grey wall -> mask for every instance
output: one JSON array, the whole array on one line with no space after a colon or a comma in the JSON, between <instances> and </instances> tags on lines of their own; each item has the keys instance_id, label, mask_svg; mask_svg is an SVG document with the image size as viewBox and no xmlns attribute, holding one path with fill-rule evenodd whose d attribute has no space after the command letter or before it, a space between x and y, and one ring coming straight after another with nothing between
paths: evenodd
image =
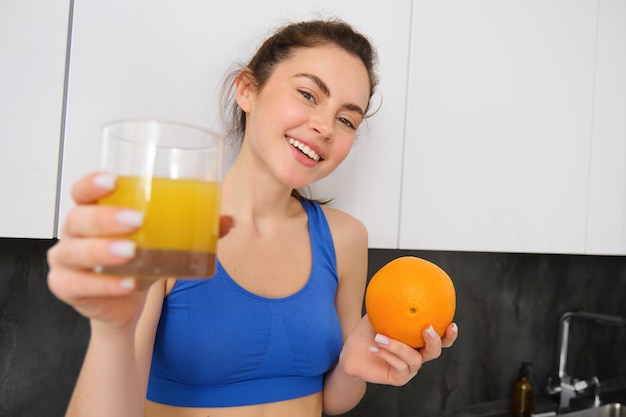
<instances>
[{"instance_id":1,"label":"grey wall","mask_svg":"<svg viewBox=\"0 0 626 417\"><path fill-rule=\"evenodd\" d=\"M457 291L458 304L456 320L460 328L459 338L454 347L445 351L440 359L426 364L415 379L402 388L372 385L360 405L345 416L356 417L374 416L405 417L424 416L492 403L506 404L520 361L534 362L533 379L538 396L544 388L547 377L555 368L558 321L563 311L584 310L626 316L626 259L621 257L374 250L370 250L370 275L391 259L404 255L420 256L438 264L453 278ZM0 239L0 417L62 416L84 354L88 333L87 322L51 295L46 286L46 251L55 242L51 240ZM626 330L572 321L569 373L583 377L597 375L604 380L626 375Z\"/></svg>"},{"instance_id":2,"label":"grey wall","mask_svg":"<svg viewBox=\"0 0 626 417\"><path fill-rule=\"evenodd\" d=\"M88 335L88 323L69 307L63 304L50 294L46 285L47 264L46 251L53 244L53 240L0 239L0 417L13 417L46 416L53 417L62 416L82 361Z\"/></svg>"},{"instance_id":3,"label":"grey wall","mask_svg":"<svg viewBox=\"0 0 626 417\"><path fill-rule=\"evenodd\" d=\"M496 402L498 407L507 406L520 363L527 360L534 363L532 378L536 395L543 397L548 376L556 371L558 322L562 313L573 310L584 310L626 316L626 258L620 257L417 251L370 250L369 276L391 259L405 255L419 256L438 264L452 277L457 291L457 313L455 319L460 329L459 338L453 347L445 351L438 360L425 364L417 377L401 389L370 385L365 399L348 416L371 416L414 417L460 409L462 415L474 415L467 408L474 405L477 414L489 414L487 402ZM596 375L605 380L626 375L626 329L596 325L572 320L571 327L568 371L571 375L585 377Z\"/></svg>"}]
</instances>

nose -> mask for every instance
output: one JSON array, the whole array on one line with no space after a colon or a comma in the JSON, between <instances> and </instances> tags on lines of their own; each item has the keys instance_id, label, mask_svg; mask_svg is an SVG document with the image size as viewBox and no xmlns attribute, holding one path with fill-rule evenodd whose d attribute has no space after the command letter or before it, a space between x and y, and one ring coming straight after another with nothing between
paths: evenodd
<instances>
[{"instance_id":1,"label":"nose","mask_svg":"<svg viewBox=\"0 0 626 417\"><path fill-rule=\"evenodd\" d=\"M332 138L333 133L334 119L334 115L332 116L320 110L312 114L309 121L309 128L314 131L320 136L324 139L328 139Z\"/></svg>"}]
</instances>

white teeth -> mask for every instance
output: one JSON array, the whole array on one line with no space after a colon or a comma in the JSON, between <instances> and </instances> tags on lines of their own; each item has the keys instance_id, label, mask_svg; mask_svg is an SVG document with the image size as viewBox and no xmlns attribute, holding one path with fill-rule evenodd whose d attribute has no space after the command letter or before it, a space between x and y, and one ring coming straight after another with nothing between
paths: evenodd
<instances>
[{"instance_id":1,"label":"white teeth","mask_svg":"<svg viewBox=\"0 0 626 417\"><path fill-rule=\"evenodd\" d=\"M307 156L315 161L319 161L320 157L316 152L306 145L293 138L289 138L289 142L290 144L298 149Z\"/></svg>"}]
</instances>

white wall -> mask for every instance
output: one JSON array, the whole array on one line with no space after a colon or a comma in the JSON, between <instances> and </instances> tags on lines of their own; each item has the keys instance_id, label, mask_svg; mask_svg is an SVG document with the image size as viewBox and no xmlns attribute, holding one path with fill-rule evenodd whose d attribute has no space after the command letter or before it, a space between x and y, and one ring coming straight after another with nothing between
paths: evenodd
<instances>
[{"instance_id":1,"label":"white wall","mask_svg":"<svg viewBox=\"0 0 626 417\"><path fill-rule=\"evenodd\" d=\"M407 75L411 2L407 0L395 2L393 8L382 2L356 0L337 2L331 0L298 2L281 0L212 2L190 0L177 2L161 1L145 2L77 0L75 6L63 173L61 192L61 213L63 218L72 203L68 196L71 184L83 174L98 167L100 128L110 120L133 117L152 117L173 119L215 128L217 124L217 95L224 75L233 62L245 62L273 28L291 20L321 16L340 16L371 37L380 52L380 95L374 99L385 103L360 139L353 153L334 176L315 188L320 195L335 198L337 205L363 220L369 227L371 240L376 247L395 247L397 243L401 166L396 163L389 166L388 161L401 159L404 124L405 82Z\"/></svg>"},{"instance_id":2,"label":"white wall","mask_svg":"<svg viewBox=\"0 0 626 417\"><path fill-rule=\"evenodd\" d=\"M400 248L483 251L584 253L586 241L586 227L597 27L597 2L563 0L498 2L489 0L436 2L416 1L414 7L403 187Z\"/></svg>"},{"instance_id":3,"label":"white wall","mask_svg":"<svg viewBox=\"0 0 626 417\"><path fill-rule=\"evenodd\" d=\"M626 2L619 0L601 0L599 10L599 24L593 114L593 141L591 151L588 218L587 228L588 232L586 253L599 254L626 255L626 62Z\"/></svg>"},{"instance_id":4,"label":"white wall","mask_svg":"<svg viewBox=\"0 0 626 417\"><path fill-rule=\"evenodd\" d=\"M59 155L69 0L41 2L31 0L0 5L0 54L3 64L0 101L0 193L13 201L0 207L0 237L54 237L56 202L61 224L71 204L70 187L81 175L98 168L101 126L114 119L136 117L166 118L218 128L217 98L222 79L233 62L244 62L273 28L293 19L338 15L371 37L379 52L381 84L373 103L383 105L367 125L348 160L333 174L313 187L319 197L334 198L333 204L363 220L370 232L370 247L508 252L626 254L626 65L626 7L621 0L539 0L500 2L492 0L396 1L392 5L378 1L291 1L281 0L210 2L195 0L171 1L75 0L74 7L63 154ZM57 185L58 159L63 159L61 183Z\"/></svg>"},{"instance_id":5,"label":"white wall","mask_svg":"<svg viewBox=\"0 0 626 417\"><path fill-rule=\"evenodd\" d=\"M0 6L0 194L2 198L0 206L0 237L50 238L54 236L57 195L58 163L61 137L65 64L70 0L21 1L1 1Z\"/></svg>"}]
</instances>

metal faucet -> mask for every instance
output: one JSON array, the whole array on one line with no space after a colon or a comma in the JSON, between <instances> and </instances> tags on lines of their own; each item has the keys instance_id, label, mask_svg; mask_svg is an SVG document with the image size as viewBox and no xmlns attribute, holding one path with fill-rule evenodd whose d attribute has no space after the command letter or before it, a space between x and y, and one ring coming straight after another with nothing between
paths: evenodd
<instances>
[{"instance_id":1,"label":"metal faucet","mask_svg":"<svg viewBox=\"0 0 626 417\"><path fill-rule=\"evenodd\" d=\"M549 394L559 394L559 412L568 410L570 406L570 400L589 388L594 386L594 407L600 406L600 399L601 385L599 379L595 376L586 380L580 380L573 378L566 373L567 355L570 319L575 318L590 320L600 324L610 325L623 327L626 326L626 319L622 317L588 312L566 312L561 316L559 330L560 330L558 363L558 372L555 382L549 377L547 390Z\"/></svg>"}]
</instances>

